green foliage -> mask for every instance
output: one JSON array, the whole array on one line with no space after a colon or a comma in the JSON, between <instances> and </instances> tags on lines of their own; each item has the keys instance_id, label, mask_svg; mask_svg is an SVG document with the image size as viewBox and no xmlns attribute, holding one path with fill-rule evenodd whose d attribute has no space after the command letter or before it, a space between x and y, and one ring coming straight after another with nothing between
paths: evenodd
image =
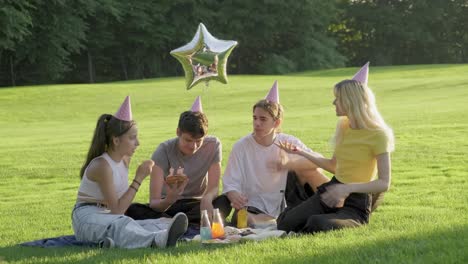
<instances>
[{"instance_id":1,"label":"green foliage","mask_svg":"<svg viewBox=\"0 0 468 264\"><path fill-rule=\"evenodd\" d=\"M26 1L6 0L4 4L0 7L0 52L3 50L13 50L17 42L21 42L25 37L31 33L29 28L32 24L32 19L30 15L30 11L31 5Z\"/></svg>"},{"instance_id":2,"label":"green foliage","mask_svg":"<svg viewBox=\"0 0 468 264\"><path fill-rule=\"evenodd\" d=\"M10 61L11 74L9 77L23 83L46 83L57 82L63 78L63 74L69 70L71 65L70 55L79 51L84 46L82 44L86 37L84 33L87 27L83 19L87 14L87 10L84 2L60 0L52 1L35 0L33 1L26 1L28 9L20 9L21 16L28 17L27 29L23 31L28 33L22 35L17 41L9 54L11 56ZM16 6L16 3L9 6ZM23 25L20 23L15 26Z\"/></svg>"},{"instance_id":3,"label":"green foliage","mask_svg":"<svg viewBox=\"0 0 468 264\"><path fill-rule=\"evenodd\" d=\"M230 32L239 32L236 37L240 44L233 53L234 73L284 73L296 70L302 70L332 67L343 64L343 57L335 51L335 41L327 35L327 29L334 16L335 8L334 1L305 0L299 1L229 1L221 5L221 13L225 22L221 25L226 35ZM271 63L281 63L281 65L275 65Z\"/></svg>"},{"instance_id":4,"label":"green foliage","mask_svg":"<svg viewBox=\"0 0 468 264\"><path fill-rule=\"evenodd\" d=\"M6 88L0 90L0 136L3 140L0 150L0 262L15 263L361 263L466 263L468 254L465 248L468 243L467 190L468 117L465 113L468 94L468 65L426 65L422 66L371 67L369 83L375 93L380 112L395 131L397 149L392 155L392 183L383 203L372 216L369 225L360 228L260 242L221 246L203 246L197 243L181 243L174 249L105 250L75 247L46 249L17 246L17 244L32 240L72 234L70 214L75 202L80 180L79 170L84 160L98 116L103 112L114 113L126 95L131 95L133 114L138 123L140 146L132 159L130 170L132 176L140 162L149 158L159 143L174 136L179 114L190 106L196 96L202 94L203 108L210 121L210 133L219 137L223 144L223 156L222 167L225 168L232 145L241 137L252 131L251 106L259 99L264 97L274 80L278 78L282 103L285 107L284 132L295 135L311 148L330 158L331 154L328 143L336 124L332 88L333 84L354 74L357 69L351 68L306 72L299 75L267 76L232 76L229 86L213 83L207 88L197 87L186 92L183 78L164 78L141 81L84 85L46 85L39 87ZM137 202L147 202L149 197L149 179L145 179L136 197Z\"/></svg>"},{"instance_id":5,"label":"green foliage","mask_svg":"<svg viewBox=\"0 0 468 264\"><path fill-rule=\"evenodd\" d=\"M369 60L375 65L415 64L424 63L459 63L468 61L468 34L464 29L468 27L468 4L466 0L455 0L451 1L441 0L402 0L398 1L362 0L354 1L341 1L340 7L341 11L337 23L330 28L339 42L339 51L347 56L352 65L359 65Z\"/></svg>"},{"instance_id":6,"label":"green foliage","mask_svg":"<svg viewBox=\"0 0 468 264\"><path fill-rule=\"evenodd\" d=\"M237 40L239 44L234 50L227 65L229 74L281 74L297 71L338 67L345 65L361 65L368 60L374 65L437 63L459 63L468 62L468 5L467 0L397 0L336 0L332 1L314 0L283 1L277 0L250 1L186 0L163 1L143 0L99 0L93 1L47 0L3 0L0 7L0 86L64 82L68 83L99 82L184 75L183 69L169 53L173 49L188 43L192 38L200 22L204 23L212 34L219 39Z\"/></svg>"},{"instance_id":7,"label":"green foliage","mask_svg":"<svg viewBox=\"0 0 468 264\"><path fill-rule=\"evenodd\" d=\"M189 42L196 30L198 23L203 22L213 35L221 39L236 39L241 44L234 50L233 61L228 64L230 73L284 73L292 71L336 66L343 64L343 57L336 52L334 40L328 36L326 32L334 10L334 2L314 0L289 2L279 1L190 1L184 0L155 2L150 0L131 1L117 0L81 1L77 2L64 0L52 1L35 0L28 2L34 11L26 22L13 24L11 28L30 25L27 38L21 39L19 34L9 38L17 41L9 46L14 47L12 72L6 71L0 78L0 84L9 84L8 79L12 79L20 84L34 83L67 82L99 82L113 80L142 79L158 76L179 75L183 72L176 60L169 55L169 51ZM0 61L3 69L7 70L10 62L5 59ZM21 9L18 15L29 15ZM271 69L267 65L280 62Z\"/></svg>"},{"instance_id":8,"label":"green foliage","mask_svg":"<svg viewBox=\"0 0 468 264\"><path fill-rule=\"evenodd\" d=\"M292 60L285 57L281 55L274 54L270 54L259 66L260 72L267 74L284 74L296 71L297 67L297 64Z\"/></svg>"}]
</instances>

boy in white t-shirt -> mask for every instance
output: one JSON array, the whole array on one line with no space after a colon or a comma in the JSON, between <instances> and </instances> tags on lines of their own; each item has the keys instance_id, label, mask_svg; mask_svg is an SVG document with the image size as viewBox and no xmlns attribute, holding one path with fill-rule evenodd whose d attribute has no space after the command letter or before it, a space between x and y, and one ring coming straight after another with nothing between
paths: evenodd
<instances>
[{"instance_id":1,"label":"boy in white t-shirt","mask_svg":"<svg viewBox=\"0 0 468 264\"><path fill-rule=\"evenodd\" d=\"M307 184L314 190L324 182L328 180L311 161L299 156L288 154L276 146L281 142L290 142L303 148L308 149L301 141L293 136L281 133L279 131L283 115L283 109L279 102L277 81L275 82L266 98L256 103L253 107L253 133L242 138L233 146L223 178L223 194L227 195L232 205L236 210L233 217L233 223L236 222L237 211L242 208L247 207L248 215L248 225L255 226L273 222L284 208L285 192L289 192L287 196L300 201L306 199L309 195L304 195L304 191L297 193ZM293 188L287 190L286 185Z\"/></svg>"}]
</instances>

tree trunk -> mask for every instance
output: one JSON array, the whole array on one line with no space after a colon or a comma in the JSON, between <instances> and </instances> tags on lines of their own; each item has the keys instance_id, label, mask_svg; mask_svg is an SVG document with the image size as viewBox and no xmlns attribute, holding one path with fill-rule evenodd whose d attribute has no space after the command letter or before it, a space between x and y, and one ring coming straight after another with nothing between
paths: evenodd
<instances>
[{"instance_id":1,"label":"tree trunk","mask_svg":"<svg viewBox=\"0 0 468 264\"><path fill-rule=\"evenodd\" d=\"M10 69L11 83L13 87L16 86L15 77L14 66L13 61L13 57L14 56L10 55Z\"/></svg>"},{"instance_id":2,"label":"tree trunk","mask_svg":"<svg viewBox=\"0 0 468 264\"><path fill-rule=\"evenodd\" d=\"M122 68L122 72L123 70L125 80L128 80L128 72L126 63L125 58L123 55L121 49L120 51L120 63Z\"/></svg>"},{"instance_id":3,"label":"tree trunk","mask_svg":"<svg viewBox=\"0 0 468 264\"><path fill-rule=\"evenodd\" d=\"M89 83L94 83L94 71L92 58L91 54L88 48L87 52L88 62L88 69L89 79Z\"/></svg>"}]
</instances>

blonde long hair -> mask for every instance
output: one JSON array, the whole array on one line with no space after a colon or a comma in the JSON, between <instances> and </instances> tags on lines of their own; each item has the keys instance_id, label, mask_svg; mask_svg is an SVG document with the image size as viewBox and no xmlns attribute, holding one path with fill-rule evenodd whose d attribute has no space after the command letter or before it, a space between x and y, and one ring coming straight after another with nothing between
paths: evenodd
<instances>
[{"instance_id":1,"label":"blonde long hair","mask_svg":"<svg viewBox=\"0 0 468 264\"><path fill-rule=\"evenodd\" d=\"M335 133L331 143L334 148L341 141L346 130L350 128L350 119L354 120L357 129L374 130L382 130L388 136L390 151L394 151L394 137L392 129L387 125L378 110L373 92L365 85L360 82L353 80L343 80L335 85L334 92L337 101L342 107L347 116L341 117L338 122Z\"/></svg>"}]
</instances>

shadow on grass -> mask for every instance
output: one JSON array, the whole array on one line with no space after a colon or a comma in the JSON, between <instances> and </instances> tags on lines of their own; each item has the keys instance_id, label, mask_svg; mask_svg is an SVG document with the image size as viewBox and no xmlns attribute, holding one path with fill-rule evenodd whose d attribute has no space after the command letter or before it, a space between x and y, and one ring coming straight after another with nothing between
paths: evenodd
<instances>
[{"instance_id":1,"label":"shadow on grass","mask_svg":"<svg viewBox=\"0 0 468 264\"><path fill-rule=\"evenodd\" d=\"M178 247L164 250L152 249L138 249L134 250L69 247L59 248L41 248L14 246L0 248L0 262L61 263L97 263L124 262L128 261L137 263L170 262L176 261L171 257L182 257L196 263L197 255L208 251L214 253L214 259L218 259L225 254L231 254L223 261L227 263L327 263L456 263L468 263L468 251L464 250L468 242L468 226L461 226L428 233L414 234L392 238L391 240L371 240L364 238L360 241L356 241L356 247L340 246L329 248L321 253L309 253L303 250L286 256L282 254L278 254L273 250L265 255L259 254L254 250L250 250L238 259L232 255L234 247L242 246L241 250L247 250L252 246L247 244L221 245L202 245L194 242L190 243L179 243ZM286 240L277 240L286 248L295 243L294 238L290 238ZM207 259L202 257L201 262L208 263ZM307 239L316 239L311 234Z\"/></svg>"},{"instance_id":2,"label":"shadow on grass","mask_svg":"<svg viewBox=\"0 0 468 264\"><path fill-rule=\"evenodd\" d=\"M116 262L135 261L139 263L144 262L152 263L152 261L168 259L172 256L176 256L206 251L220 250L239 245L237 244L229 244L204 245L194 242L180 242L177 248L160 249L154 248L132 249L103 249L92 247L80 247L74 246L41 248L41 247L18 246L18 245L0 248L0 264L12 262L47 263L107 263Z\"/></svg>"}]
</instances>

